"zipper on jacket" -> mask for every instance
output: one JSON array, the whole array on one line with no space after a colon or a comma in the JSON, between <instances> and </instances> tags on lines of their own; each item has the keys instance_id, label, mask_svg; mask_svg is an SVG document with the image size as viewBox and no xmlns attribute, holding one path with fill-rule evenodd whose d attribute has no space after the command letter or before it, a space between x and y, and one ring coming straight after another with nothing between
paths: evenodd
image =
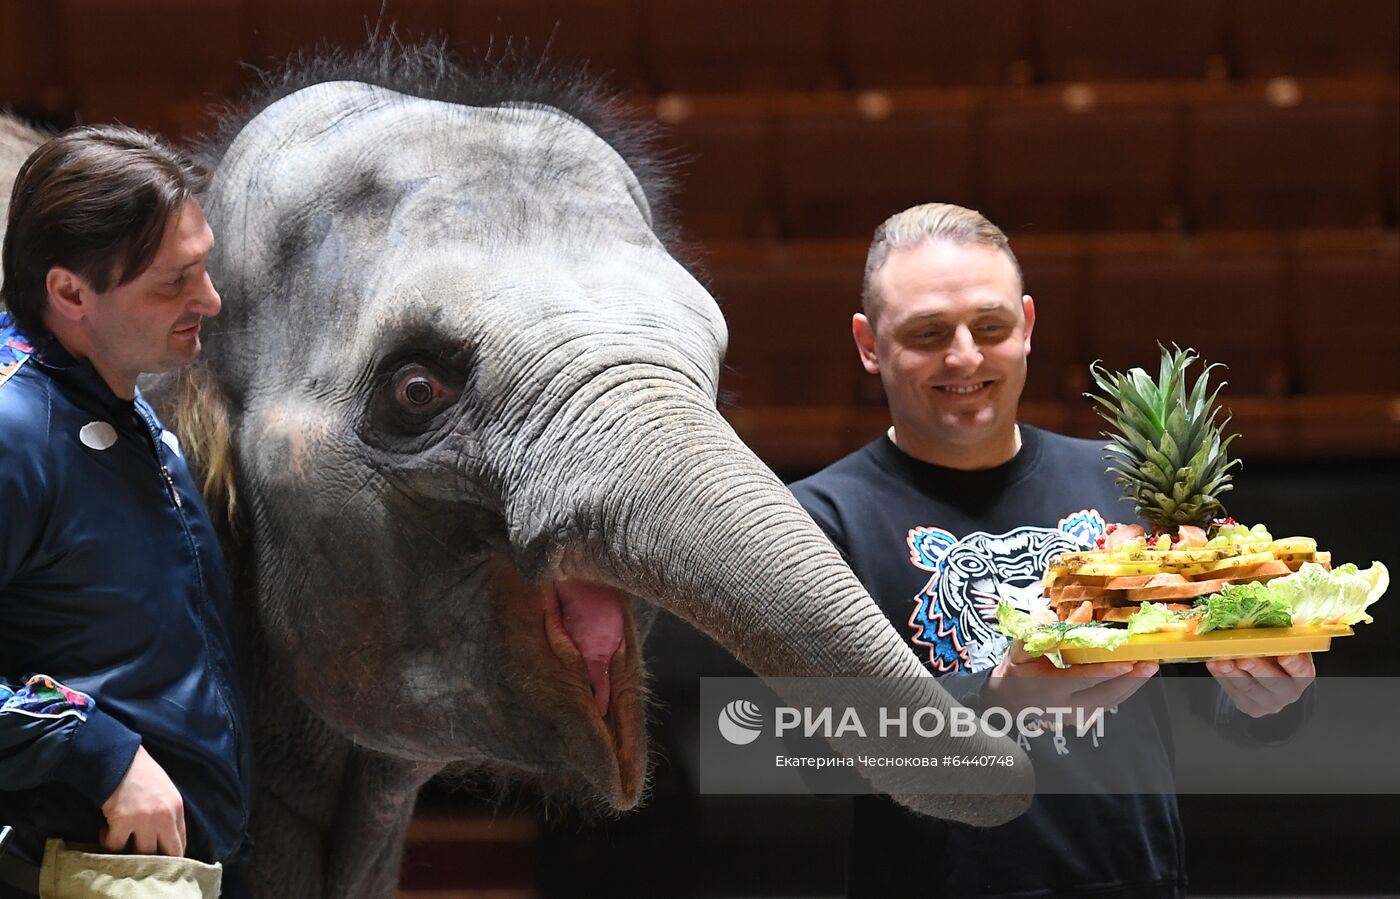
<instances>
[{"instance_id":1,"label":"zipper on jacket","mask_svg":"<svg viewBox=\"0 0 1400 899\"><path fill-rule=\"evenodd\" d=\"M175 505L178 508L182 508L182 502L167 466L161 465L160 472L168 488Z\"/></svg>"}]
</instances>

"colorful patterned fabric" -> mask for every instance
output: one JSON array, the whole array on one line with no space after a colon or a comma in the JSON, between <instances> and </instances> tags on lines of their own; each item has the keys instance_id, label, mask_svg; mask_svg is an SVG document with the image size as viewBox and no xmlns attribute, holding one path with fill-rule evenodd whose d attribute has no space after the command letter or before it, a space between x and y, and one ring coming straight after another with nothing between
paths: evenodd
<instances>
[{"instance_id":1,"label":"colorful patterned fabric","mask_svg":"<svg viewBox=\"0 0 1400 899\"><path fill-rule=\"evenodd\" d=\"M33 344L15 326L10 313L0 311L0 385L4 384L28 359L33 354Z\"/></svg>"},{"instance_id":2,"label":"colorful patterned fabric","mask_svg":"<svg viewBox=\"0 0 1400 899\"><path fill-rule=\"evenodd\" d=\"M34 717L51 718L74 716L85 721L88 713L96 706L94 700L86 694L68 688L46 675L38 674L30 677L17 692L5 682L0 682L0 714L17 713Z\"/></svg>"}]
</instances>

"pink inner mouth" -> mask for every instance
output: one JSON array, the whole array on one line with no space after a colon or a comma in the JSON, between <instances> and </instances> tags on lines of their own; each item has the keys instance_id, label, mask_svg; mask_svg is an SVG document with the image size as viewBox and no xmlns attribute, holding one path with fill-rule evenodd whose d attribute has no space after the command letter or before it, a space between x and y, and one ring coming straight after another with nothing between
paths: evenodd
<instances>
[{"instance_id":1,"label":"pink inner mouth","mask_svg":"<svg viewBox=\"0 0 1400 899\"><path fill-rule=\"evenodd\" d=\"M568 639L584 661L593 690L594 699L600 715L606 717L610 699L610 665L624 642L624 620L620 591L604 585L575 580L561 580L553 584L561 626Z\"/></svg>"}]
</instances>

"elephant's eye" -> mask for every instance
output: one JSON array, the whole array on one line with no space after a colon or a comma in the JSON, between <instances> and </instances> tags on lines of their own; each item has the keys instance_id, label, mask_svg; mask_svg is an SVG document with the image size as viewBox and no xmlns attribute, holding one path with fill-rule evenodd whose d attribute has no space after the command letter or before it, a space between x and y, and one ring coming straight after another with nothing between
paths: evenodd
<instances>
[{"instance_id":1,"label":"elephant's eye","mask_svg":"<svg viewBox=\"0 0 1400 899\"><path fill-rule=\"evenodd\" d=\"M429 405L437 395L438 391L432 381L426 377L418 376L403 381L398 388L399 401L407 406L421 408Z\"/></svg>"},{"instance_id":2,"label":"elephant's eye","mask_svg":"<svg viewBox=\"0 0 1400 899\"><path fill-rule=\"evenodd\" d=\"M466 365L456 360L423 353L389 360L374 378L367 411L361 432L367 443L395 452L418 452L448 432L467 384Z\"/></svg>"},{"instance_id":3,"label":"elephant's eye","mask_svg":"<svg viewBox=\"0 0 1400 899\"><path fill-rule=\"evenodd\" d=\"M433 415L456 398L457 391L449 387L430 369L420 364L408 364L393 375L392 392L397 405L406 412L421 416Z\"/></svg>"}]
</instances>

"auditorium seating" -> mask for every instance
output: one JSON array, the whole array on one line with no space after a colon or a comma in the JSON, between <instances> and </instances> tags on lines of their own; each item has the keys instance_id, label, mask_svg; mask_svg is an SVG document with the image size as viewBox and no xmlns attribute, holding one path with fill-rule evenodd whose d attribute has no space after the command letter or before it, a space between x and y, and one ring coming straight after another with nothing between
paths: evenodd
<instances>
[{"instance_id":1,"label":"auditorium seating","mask_svg":"<svg viewBox=\"0 0 1400 899\"><path fill-rule=\"evenodd\" d=\"M841 81L852 88L884 88L1025 83L1032 77L1029 0L983 0L977 4L923 0L865 0L840 3L836 13L836 44Z\"/></svg>"},{"instance_id":2,"label":"auditorium seating","mask_svg":"<svg viewBox=\"0 0 1400 899\"><path fill-rule=\"evenodd\" d=\"M1192 225L1202 228L1353 227L1381 225L1385 214L1381 170L1384 107L1397 103L1394 90L1379 93L1369 84L1285 80L1222 91L1198 91L1188 110L1186 146L1188 177L1187 197Z\"/></svg>"},{"instance_id":3,"label":"auditorium seating","mask_svg":"<svg viewBox=\"0 0 1400 899\"><path fill-rule=\"evenodd\" d=\"M1087 321L1081 300L1086 272L1086 239L1071 235L1024 235L1016 237L1014 249L1023 273L1024 290L1033 297L1038 316L1032 335L1032 348L1024 396L1029 401L1080 403L1080 394L1088 385L1087 366L1093 355L1087 336Z\"/></svg>"},{"instance_id":4,"label":"auditorium seating","mask_svg":"<svg viewBox=\"0 0 1400 899\"><path fill-rule=\"evenodd\" d=\"M653 87L660 91L803 90L830 85L830 0L708 0L687 5L679 15L673 0L647 0L643 4L643 28L646 64L653 77Z\"/></svg>"},{"instance_id":5,"label":"auditorium seating","mask_svg":"<svg viewBox=\"0 0 1400 899\"><path fill-rule=\"evenodd\" d=\"M1400 5L1393 0L1347 0L1343 4L1330 0L1229 0L1228 37L1236 75L1242 78L1321 75L1332 76L1367 75L1394 78L1400 71Z\"/></svg>"},{"instance_id":6,"label":"auditorium seating","mask_svg":"<svg viewBox=\"0 0 1400 899\"><path fill-rule=\"evenodd\" d=\"M389 24L406 42L431 36L443 30L441 0L298 0L293 4L277 0L243 0L246 10L250 49L256 63L269 65L286 58L299 51L325 47L352 49L363 45L367 35L373 32L387 33Z\"/></svg>"},{"instance_id":7,"label":"auditorium seating","mask_svg":"<svg viewBox=\"0 0 1400 899\"><path fill-rule=\"evenodd\" d=\"M754 239L776 237L776 224L772 194L777 179L772 167L772 133L770 108L760 100L732 97L664 98L633 113L648 119L659 119L662 124L660 147L670 162L676 181L676 203L685 236L692 239Z\"/></svg>"},{"instance_id":8,"label":"auditorium seating","mask_svg":"<svg viewBox=\"0 0 1400 899\"><path fill-rule=\"evenodd\" d=\"M64 65L80 119L94 122L117 121L187 139L211 125L210 108L235 93L244 82L243 8L239 0L214 0L193 4L170 0L133 0L119 4L95 0L59 0L55 3L62 32ZM151 42L139 52L133 52L134 38ZM172 36L170 23L179 21L182 37ZM129 39L113 39L117 35L128 35Z\"/></svg>"},{"instance_id":9,"label":"auditorium seating","mask_svg":"<svg viewBox=\"0 0 1400 899\"><path fill-rule=\"evenodd\" d=\"M66 81L62 69L61 32L51 27L50 18L33 0L0 0L0 108L8 107L22 114L38 117L49 116L60 117L70 112Z\"/></svg>"},{"instance_id":10,"label":"auditorium seating","mask_svg":"<svg viewBox=\"0 0 1400 899\"><path fill-rule=\"evenodd\" d=\"M1168 3L1137 3L1120 0L1036 0L1032 10L1038 42L1037 69L1041 80L1052 82L1219 78L1227 74L1224 26L1224 0L1178 0Z\"/></svg>"},{"instance_id":11,"label":"auditorium seating","mask_svg":"<svg viewBox=\"0 0 1400 899\"><path fill-rule=\"evenodd\" d=\"M985 178L980 191L983 211L1009 230L1043 232L1079 230L1145 229L1178 224L1182 212L1177 203L1176 145L1178 113L1170 87L1138 86L1125 90L1106 85L1095 88L1084 86L1001 93L988 99L985 116L985 142L979 154L985 161Z\"/></svg>"},{"instance_id":12,"label":"auditorium seating","mask_svg":"<svg viewBox=\"0 0 1400 899\"><path fill-rule=\"evenodd\" d=\"M447 4L443 22L453 47L464 56L475 56L492 46L499 48L506 39L536 55L548 49L548 57L566 65L586 63L591 72L604 76L613 87L645 91L650 84L640 65L639 40L634 0L571 0L566 5L512 0L457 0Z\"/></svg>"},{"instance_id":13,"label":"auditorium seating","mask_svg":"<svg viewBox=\"0 0 1400 899\"><path fill-rule=\"evenodd\" d=\"M0 0L0 103L49 126L115 119L184 139L208 127L212 103L236 96L256 79L246 65L267 67L301 48L357 48L374 29L410 41L441 34L453 53L547 52L568 68L582 61L628 95L624 114L660 123L659 143L676 181L675 210L683 238L705 267L734 334L725 385L745 437L793 464L815 464L866 435L882 416L879 382L859 370L849 336L866 244L879 221L912 203L936 198L978 208L1011 233L1040 315L1026 390L1028 416L1039 422L1093 432L1081 395L1094 357L1118 366L1151 362L1157 338L1180 340L1230 364L1232 407L1251 428L1251 452L1330 454L1400 446L1400 428L1386 402L1400 391L1395 302L1400 193L1400 2L1386 0L1184 0L1170 4L1128 4L1115 0L567 0L212 0Z\"/></svg>"},{"instance_id":14,"label":"auditorium seating","mask_svg":"<svg viewBox=\"0 0 1400 899\"><path fill-rule=\"evenodd\" d=\"M1185 237L1157 234L1122 234L1096 238L1091 249L1084 300L1090 351L1112 369L1151 365L1157 359L1157 342L1195 347L1206 360L1227 363L1231 394L1282 395L1288 387L1287 360L1284 339L1284 248L1281 238L1265 233Z\"/></svg>"},{"instance_id":15,"label":"auditorium seating","mask_svg":"<svg viewBox=\"0 0 1400 899\"><path fill-rule=\"evenodd\" d=\"M1291 314L1285 319L1289 327L1288 357L1296 364L1299 390L1308 395L1400 394L1400 274L1400 242L1394 232L1302 232L1294 241L1293 300Z\"/></svg>"},{"instance_id":16,"label":"auditorium seating","mask_svg":"<svg viewBox=\"0 0 1400 899\"><path fill-rule=\"evenodd\" d=\"M791 98L777 113L776 166L782 233L790 238L868 237L882 220L908 205L910 197L941 197L951 202L974 203L976 198L973 181L976 142L974 132L975 97L965 90L913 94L857 94L815 95Z\"/></svg>"},{"instance_id":17,"label":"auditorium seating","mask_svg":"<svg viewBox=\"0 0 1400 899\"><path fill-rule=\"evenodd\" d=\"M784 245L711 244L701 266L709 272L708 284L728 322L730 341L723 384L739 405L838 406L854 403L860 393L859 380L867 377L860 366L851 334L850 317L860 309L861 286L866 246L860 242L816 242Z\"/></svg>"}]
</instances>

